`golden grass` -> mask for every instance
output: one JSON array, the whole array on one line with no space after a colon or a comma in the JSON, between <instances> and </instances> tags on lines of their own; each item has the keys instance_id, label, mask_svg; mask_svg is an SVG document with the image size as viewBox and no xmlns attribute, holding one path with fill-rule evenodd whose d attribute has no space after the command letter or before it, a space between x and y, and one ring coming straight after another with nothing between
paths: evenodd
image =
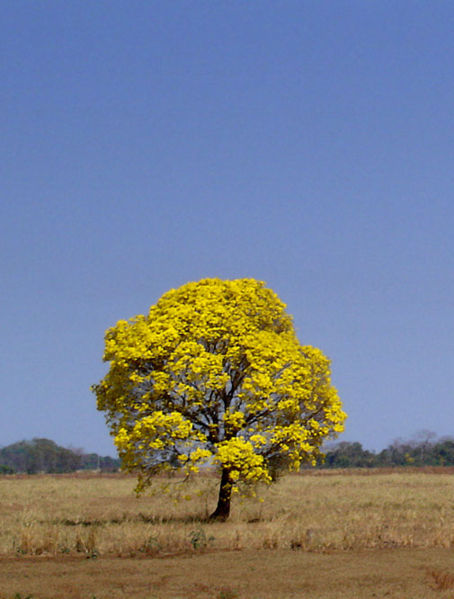
<instances>
[{"instance_id":1,"label":"golden grass","mask_svg":"<svg viewBox=\"0 0 454 599\"><path fill-rule=\"evenodd\" d=\"M188 486L176 483L176 494L192 496L175 504L171 496L159 493L137 499L133 493L135 478L120 475L0 477L0 555L45 556L73 555L126 557L200 553L209 550L238 550L285 549L320 552L402 547L421 548L437 547L454 548L454 477L437 473L414 471L375 472L370 474L309 471L301 475L287 476L273 486L259 491L259 497L234 501L231 519L226 523L206 522L205 518L216 503L217 480L210 476L200 477Z\"/></svg>"},{"instance_id":2,"label":"golden grass","mask_svg":"<svg viewBox=\"0 0 454 599\"><path fill-rule=\"evenodd\" d=\"M428 574L433 580L433 588L442 591L454 588L454 575L450 572L437 569L428 569Z\"/></svg>"},{"instance_id":3,"label":"golden grass","mask_svg":"<svg viewBox=\"0 0 454 599\"><path fill-rule=\"evenodd\" d=\"M454 478L445 471L376 471L358 472L310 471L286 477L270 488L260 490L259 497L234 501L231 519L226 523L209 523L205 519L216 503L217 480L209 475L199 477L188 487L177 482L173 494L192 497L175 504L171 496L159 493L137 499L133 493L135 478L121 475L78 475L8 476L0 477L0 599L13 599L18 592L21 598L46 599L232 599L360 599L374 596L401 599L452 599L454 590Z\"/></svg>"}]
</instances>

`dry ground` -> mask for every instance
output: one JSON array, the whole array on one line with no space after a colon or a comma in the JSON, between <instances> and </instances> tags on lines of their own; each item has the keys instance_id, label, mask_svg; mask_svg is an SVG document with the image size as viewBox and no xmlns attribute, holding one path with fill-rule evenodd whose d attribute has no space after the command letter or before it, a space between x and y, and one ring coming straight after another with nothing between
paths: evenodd
<instances>
[{"instance_id":1,"label":"dry ground","mask_svg":"<svg viewBox=\"0 0 454 599\"><path fill-rule=\"evenodd\" d=\"M454 597L454 553L449 549L382 549L382 550L337 552L322 554L288 550L277 550L214 552L162 558L127 558L121 559L108 557L88 560L80 557L38 558L0 558L0 597L13 598L19 589L22 597L32 596L37 599L170 599L364 599L368 598L419 599L446 599Z\"/></svg>"},{"instance_id":2,"label":"dry ground","mask_svg":"<svg viewBox=\"0 0 454 599\"><path fill-rule=\"evenodd\" d=\"M214 506L216 498L216 480L209 476L200 477L189 487L177 482L170 496L159 491L153 496L134 498L134 478L123 476L64 476L0 477L0 599L31 595L36 599L166 599L170 598L251 599L391 597L413 599L434 597L454 599L454 477L448 469L436 471L307 472L287 477L270 488L261 490L257 499L235 500L232 516L227 523L208 523L204 519ZM175 504L172 499L179 494L183 499Z\"/></svg>"}]
</instances>

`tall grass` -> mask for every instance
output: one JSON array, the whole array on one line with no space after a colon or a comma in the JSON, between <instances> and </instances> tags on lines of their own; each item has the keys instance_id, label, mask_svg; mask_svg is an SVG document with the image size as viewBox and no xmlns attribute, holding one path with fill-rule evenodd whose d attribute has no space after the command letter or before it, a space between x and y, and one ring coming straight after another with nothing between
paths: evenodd
<instances>
[{"instance_id":1,"label":"tall grass","mask_svg":"<svg viewBox=\"0 0 454 599\"><path fill-rule=\"evenodd\" d=\"M384 473L375 471L367 476L356 473L311 471L300 475L287 476L271 487L259 489L257 498L235 499L230 520L226 523L207 522L206 518L216 503L217 480L209 475L200 477L187 486L179 481L171 483L172 494L157 491L154 495L135 498L133 491L135 479L121 475L78 476L50 475L24 477L4 476L0 480L0 555L50 555L81 554L94 559L99 555L128 556L175 554L211 550L276 549L288 548L307 551L355 550L366 548L403 547L454 547L454 477L438 473L397 471Z\"/></svg>"}]
</instances>

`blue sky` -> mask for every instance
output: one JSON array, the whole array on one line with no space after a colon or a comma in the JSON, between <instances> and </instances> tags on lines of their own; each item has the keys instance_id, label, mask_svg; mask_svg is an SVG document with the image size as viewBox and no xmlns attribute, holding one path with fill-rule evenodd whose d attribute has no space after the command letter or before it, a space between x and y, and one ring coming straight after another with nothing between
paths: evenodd
<instances>
[{"instance_id":1,"label":"blue sky","mask_svg":"<svg viewBox=\"0 0 454 599\"><path fill-rule=\"evenodd\" d=\"M36 436L112 456L113 444L89 388L107 369L101 360L104 330L118 320L144 313L167 289L205 277L264 279L289 306L302 343L318 346L332 359L333 377L349 416L342 440L358 440L367 448L380 449L399 437L408 438L423 429L454 436L453 409L454 183L454 4L416 1L150 1L44 1L5 0L0 12L1 137L0 266L1 270L0 445Z\"/></svg>"}]
</instances>

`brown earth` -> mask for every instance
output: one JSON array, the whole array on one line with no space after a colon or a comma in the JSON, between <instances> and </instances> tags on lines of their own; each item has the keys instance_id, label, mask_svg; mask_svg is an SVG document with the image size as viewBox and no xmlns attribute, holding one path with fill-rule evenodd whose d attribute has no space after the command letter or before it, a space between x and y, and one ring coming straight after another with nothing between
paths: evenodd
<instances>
[{"instance_id":1,"label":"brown earth","mask_svg":"<svg viewBox=\"0 0 454 599\"><path fill-rule=\"evenodd\" d=\"M89 559L77 556L45 557L12 557L0 559L0 599L11 599L18 593L22 599L31 595L35 599L262 599L361 599L371 598L420 599L454 599L454 550L441 548L419 549L392 548L380 550L314 553L297 550L221 551L201 552L177 556L128 558L101 557Z\"/></svg>"}]
</instances>

